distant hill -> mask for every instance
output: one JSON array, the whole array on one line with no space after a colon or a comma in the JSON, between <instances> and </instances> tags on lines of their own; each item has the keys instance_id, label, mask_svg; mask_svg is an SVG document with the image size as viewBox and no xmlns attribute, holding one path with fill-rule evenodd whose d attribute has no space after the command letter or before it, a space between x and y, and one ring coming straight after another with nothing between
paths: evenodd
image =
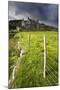
<instances>
[{"instance_id":1,"label":"distant hill","mask_svg":"<svg viewBox=\"0 0 60 90\"><path fill-rule=\"evenodd\" d=\"M58 31L58 28L46 25L43 23L39 23L39 22L28 18L28 20L23 20L25 19L19 20L13 20L9 21L9 30L13 30L11 29L16 30L17 28L18 26L20 30L21 31L30 31L28 30L33 31Z\"/></svg>"}]
</instances>

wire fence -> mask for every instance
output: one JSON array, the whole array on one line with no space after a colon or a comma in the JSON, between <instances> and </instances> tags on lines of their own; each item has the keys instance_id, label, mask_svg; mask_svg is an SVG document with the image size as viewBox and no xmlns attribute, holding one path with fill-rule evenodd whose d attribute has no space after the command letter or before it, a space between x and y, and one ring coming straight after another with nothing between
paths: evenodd
<instances>
[{"instance_id":1,"label":"wire fence","mask_svg":"<svg viewBox=\"0 0 60 90\"><path fill-rule=\"evenodd\" d=\"M44 69L45 69L45 71L43 70L44 73L45 73L45 78L46 78L46 81L48 86L48 85L49 82L49 85L52 85L52 83L51 82L53 82L54 84L56 84L56 81L58 76L58 70L54 68L54 65L56 65L57 68L58 62L56 60L54 60L54 64L53 64L53 58L51 57L48 54L46 54L47 51L45 53L46 54L46 58L45 59L46 59L46 62L44 64L45 64L45 68ZM29 36L29 39L28 39L29 42L28 45L30 49L30 39L31 37ZM14 32L12 33L12 32L8 34L13 34L14 33L15 34ZM48 76L46 75L46 72L47 72ZM18 33L16 32L16 33ZM47 60L47 59L49 59ZM21 43L21 42L20 42ZM33 51L32 51L33 52ZM44 52L43 52L44 53ZM44 57L44 56L43 56ZM43 65L44 66L44 65ZM48 77L49 76L49 77Z\"/></svg>"}]
</instances>

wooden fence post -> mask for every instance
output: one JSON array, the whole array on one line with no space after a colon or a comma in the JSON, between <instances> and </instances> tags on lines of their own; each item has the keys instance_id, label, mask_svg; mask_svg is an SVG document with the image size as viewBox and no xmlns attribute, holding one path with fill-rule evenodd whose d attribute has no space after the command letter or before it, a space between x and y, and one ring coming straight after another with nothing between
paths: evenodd
<instances>
[{"instance_id":1,"label":"wooden fence post","mask_svg":"<svg viewBox=\"0 0 60 90\"><path fill-rule=\"evenodd\" d=\"M30 47L30 39L31 35L30 34L30 30L29 33L29 49Z\"/></svg>"},{"instance_id":2,"label":"wooden fence post","mask_svg":"<svg viewBox=\"0 0 60 90\"><path fill-rule=\"evenodd\" d=\"M46 33L44 31L44 74L43 75L45 79L46 73Z\"/></svg>"}]
</instances>

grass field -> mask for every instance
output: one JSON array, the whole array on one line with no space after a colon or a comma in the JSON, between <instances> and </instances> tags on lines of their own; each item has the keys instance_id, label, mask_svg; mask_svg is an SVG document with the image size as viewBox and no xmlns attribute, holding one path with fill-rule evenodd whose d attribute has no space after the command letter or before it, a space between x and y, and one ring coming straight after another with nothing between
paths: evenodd
<instances>
[{"instance_id":1,"label":"grass field","mask_svg":"<svg viewBox=\"0 0 60 90\"><path fill-rule=\"evenodd\" d=\"M34 87L47 86L58 85L58 32L50 31L46 31L46 56L47 54L46 59L46 76L44 80L43 74L44 68L43 69L44 64L43 60L44 62L44 32L39 32L39 31L37 32L30 32L30 47L29 44L29 32L20 32L15 34L14 37L10 38L9 41L9 78L10 80L13 69L14 65L18 65L17 66L17 68L15 73L15 77L14 81L10 83L9 88L13 88L28 87ZM18 41L20 42L20 45L23 49L24 47L25 54L21 57L23 58L19 57L17 46ZM17 60L19 62L16 64Z\"/></svg>"}]
</instances>

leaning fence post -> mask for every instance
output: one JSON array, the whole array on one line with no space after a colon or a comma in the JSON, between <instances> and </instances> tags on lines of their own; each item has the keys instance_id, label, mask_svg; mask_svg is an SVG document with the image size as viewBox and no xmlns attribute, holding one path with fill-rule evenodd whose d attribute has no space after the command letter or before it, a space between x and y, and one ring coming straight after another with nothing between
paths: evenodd
<instances>
[{"instance_id":1,"label":"leaning fence post","mask_svg":"<svg viewBox=\"0 0 60 90\"><path fill-rule=\"evenodd\" d=\"M46 73L46 32L44 32L44 74L43 75L45 79Z\"/></svg>"}]
</instances>

